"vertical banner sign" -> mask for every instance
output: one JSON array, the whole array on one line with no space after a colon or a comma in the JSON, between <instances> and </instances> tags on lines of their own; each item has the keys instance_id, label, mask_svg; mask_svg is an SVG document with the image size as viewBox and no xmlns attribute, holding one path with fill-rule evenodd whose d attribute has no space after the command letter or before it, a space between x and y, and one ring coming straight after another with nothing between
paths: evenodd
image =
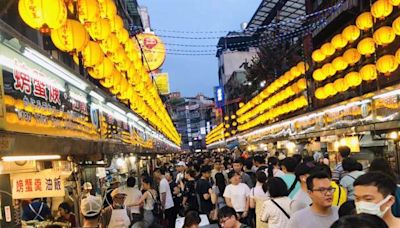
<instances>
[{"instance_id":1,"label":"vertical banner sign","mask_svg":"<svg viewBox=\"0 0 400 228\"><path fill-rule=\"evenodd\" d=\"M27 173L11 174L10 177L12 184L12 193L13 199L22 199L50 197L62 197L65 195L64 184L63 180L61 177L61 173L50 169L45 171Z\"/></svg>"},{"instance_id":2,"label":"vertical banner sign","mask_svg":"<svg viewBox=\"0 0 400 228\"><path fill-rule=\"evenodd\" d=\"M216 108L222 108L224 105L224 99L225 101L224 95L224 91L222 86L215 86L214 89L215 105Z\"/></svg>"},{"instance_id":3,"label":"vertical banner sign","mask_svg":"<svg viewBox=\"0 0 400 228\"><path fill-rule=\"evenodd\" d=\"M168 73L160 73L155 76L155 82L159 92L162 95L166 95L170 93L169 78Z\"/></svg>"},{"instance_id":4,"label":"vertical banner sign","mask_svg":"<svg viewBox=\"0 0 400 228\"><path fill-rule=\"evenodd\" d=\"M161 67L161 66L164 62L166 55L166 51L165 46L161 39L157 36L151 33L141 33L136 36L139 42L141 49L142 49L148 64L144 65L148 67L149 67L148 71L153 71Z\"/></svg>"}]
</instances>

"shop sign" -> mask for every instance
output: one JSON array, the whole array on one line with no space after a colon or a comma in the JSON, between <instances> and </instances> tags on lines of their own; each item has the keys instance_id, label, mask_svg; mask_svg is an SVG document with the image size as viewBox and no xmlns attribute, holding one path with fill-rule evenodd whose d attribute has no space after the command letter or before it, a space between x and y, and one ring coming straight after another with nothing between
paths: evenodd
<instances>
[{"instance_id":1,"label":"shop sign","mask_svg":"<svg viewBox=\"0 0 400 228\"><path fill-rule=\"evenodd\" d=\"M215 106L217 108L222 108L224 105L225 98L224 97L224 91L222 86L215 86L214 89Z\"/></svg>"},{"instance_id":2,"label":"shop sign","mask_svg":"<svg viewBox=\"0 0 400 228\"><path fill-rule=\"evenodd\" d=\"M27 173L11 174L10 177L12 184L12 195L13 199L26 199L48 197L63 197L65 194L64 185L64 181L62 178L61 173L50 169L45 171Z\"/></svg>"},{"instance_id":3,"label":"shop sign","mask_svg":"<svg viewBox=\"0 0 400 228\"><path fill-rule=\"evenodd\" d=\"M160 74L156 74L154 79L158 90L161 95L166 95L170 93L170 91L169 78L168 73L158 73Z\"/></svg>"},{"instance_id":4,"label":"shop sign","mask_svg":"<svg viewBox=\"0 0 400 228\"><path fill-rule=\"evenodd\" d=\"M88 103L86 99L87 94L70 85L66 85L66 82L41 66L20 54L4 46L0 46L0 51L8 64L1 66L0 73L0 85L2 85L1 96L4 110L6 114L1 120L1 125L5 130L28 133L53 135L54 136L75 137L93 139L98 139L99 137L96 126L91 123Z\"/></svg>"},{"instance_id":5,"label":"shop sign","mask_svg":"<svg viewBox=\"0 0 400 228\"><path fill-rule=\"evenodd\" d=\"M166 55L166 51L165 46L161 39L157 36L153 34L149 33L141 33L136 36L140 44L141 48L143 51L147 64L148 62L149 71L153 71L156 70L161 67L165 60Z\"/></svg>"}]
</instances>

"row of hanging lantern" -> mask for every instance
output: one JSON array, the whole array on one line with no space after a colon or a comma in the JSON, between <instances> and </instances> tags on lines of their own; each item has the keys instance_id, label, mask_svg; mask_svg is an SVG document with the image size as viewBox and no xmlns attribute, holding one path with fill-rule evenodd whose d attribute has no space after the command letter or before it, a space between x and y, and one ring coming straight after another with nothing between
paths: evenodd
<instances>
[{"instance_id":1,"label":"row of hanging lantern","mask_svg":"<svg viewBox=\"0 0 400 228\"><path fill-rule=\"evenodd\" d=\"M249 129L260 125L265 123L270 120L272 120L282 115L298 110L307 106L308 106L308 102L306 97L303 95L293 100L274 108L264 113L244 124L238 126L238 130L240 131L244 131Z\"/></svg>"},{"instance_id":2,"label":"row of hanging lantern","mask_svg":"<svg viewBox=\"0 0 400 228\"><path fill-rule=\"evenodd\" d=\"M243 115L246 112L252 109L262 102L262 101L270 96L286 85L292 81L305 74L309 67L308 64L307 64L303 62L299 62L299 63L291 68L279 77L269 85L261 92L255 97L245 104L241 103L239 106L239 110L235 113L239 116Z\"/></svg>"},{"instance_id":3,"label":"row of hanging lantern","mask_svg":"<svg viewBox=\"0 0 400 228\"><path fill-rule=\"evenodd\" d=\"M326 63L321 67L314 70L312 75L315 81L321 82L330 77L334 76L359 62L362 56L368 58L375 53L377 48L391 44L395 40L396 35L400 35L400 16L393 21L392 26L382 26L375 30L371 37L366 37L359 41L356 48L351 48L345 51L342 56L335 57L332 62ZM361 30L366 32L372 28L374 24L374 19L383 19L391 14L393 10L393 6L398 6L393 1L385 0L377 0L371 7L371 12L365 12L360 14L356 19L356 25L347 26L341 33L334 36L330 43L326 43L312 53L312 58L314 62L319 63L331 56L337 51L339 51L350 43L357 41L361 34ZM388 76L398 68L400 53L398 49L395 56L389 54L379 57L375 64L367 64L361 67L359 71L353 71L348 73L341 78L339 78L320 87L315 90L315 98L322 100L340 93L347 91L351 88L359 86L364 81L371 81L377 79L379 73Z\"/></svg>"},{"instance_id":4,"label":"row of hanging lantern","mask_svg":"<svg viewBox=\"0 0 400 228\"><path fill-rule=\"evenodd\" d=\"M209 132L206 136L206 144L208 145L212 143L220 140L224 138L225 134L225 131L224 124L222 123L220 124Z\"/></svg>"},{"instance_id":5,"label":"row of hanging lantern","mask_svg":"<svg viewBox=\"0 0 400 228\"><path fill-rule=\"evenodd\" d=\"M83 64L90 76L96 79L122 102L126 104L130 101L130 108L174 142L180 145L180 138L166 110L150 77L147 69L142 63L142 58L139 45L136 41L130 38L122 19L117 13L117 9L113 0L86 0L68 1L66 6L63 0L19 0L19 11L22 19L31 27L50 34L52 41L57 48L74 56L74 60L78 63L81 54ZM67 14L68 9L74 13L75 9L78 20L68 19Z\"/></svg>"},{"instance_id":6,"label":"row of hanging lantern","mask_svg":"<svg viewBox=\"0 0 400 228\"><path fill-rule=\"evenodd\" d=\"M282 90L264 101L250 111L242 115L238 118L238 122L241 124L250 119L253 118L257 115L266 111L266 110L270 109L279 103L304 91L307 87L305 78L302 78L297 81L291 85L286 87L284 90Z\"/></svg>"}]
</instances>

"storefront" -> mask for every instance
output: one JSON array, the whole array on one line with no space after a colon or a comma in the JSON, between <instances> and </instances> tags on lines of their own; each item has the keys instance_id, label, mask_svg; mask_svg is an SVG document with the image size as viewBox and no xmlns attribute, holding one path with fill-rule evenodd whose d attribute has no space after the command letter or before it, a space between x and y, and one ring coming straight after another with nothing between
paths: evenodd
<instances>
[{"instance_id":1,"label":"storefront","mask_svg":"<svg viewBox=\"0 0 400 228\"><path fill-rule=\"evenodd\" d=\"M106 187L106 181L113 174L123 177L130 175L139 176L141 171L146 170L150 171L155 160L155 153L171 153L180 149L156 131L143 120L100 90L90 82L81 78L45 53L36 49L34 45L5 24L0 23L0 149L1 153L0 176L0 226L8 227L14 225L21 225L22 210L35 198L45 198L54 218L60 202L69 202L79 219L78 200L83 182L88 181L93 183L95 191L100 195Z\"/></svg>"}]
</instances>

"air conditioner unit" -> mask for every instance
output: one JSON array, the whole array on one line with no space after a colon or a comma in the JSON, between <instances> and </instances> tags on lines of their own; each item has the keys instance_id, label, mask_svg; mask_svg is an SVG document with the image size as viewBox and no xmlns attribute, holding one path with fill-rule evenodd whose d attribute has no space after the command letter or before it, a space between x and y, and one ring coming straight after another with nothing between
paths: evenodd
<instances>
[{"instance_id":1,"label":"air conditioner unit","mask_svg":"<svg viewBox=\"0 0 400 228\"><path fill-rule=\"evenodd\" d=\"M0 164L0 173L3 174L13 174L17 173L34 172L39 171L44 169L44 163L40 161L25 161L9 162L5 162L1 161Z\"/></svg>"}]
</instances>

